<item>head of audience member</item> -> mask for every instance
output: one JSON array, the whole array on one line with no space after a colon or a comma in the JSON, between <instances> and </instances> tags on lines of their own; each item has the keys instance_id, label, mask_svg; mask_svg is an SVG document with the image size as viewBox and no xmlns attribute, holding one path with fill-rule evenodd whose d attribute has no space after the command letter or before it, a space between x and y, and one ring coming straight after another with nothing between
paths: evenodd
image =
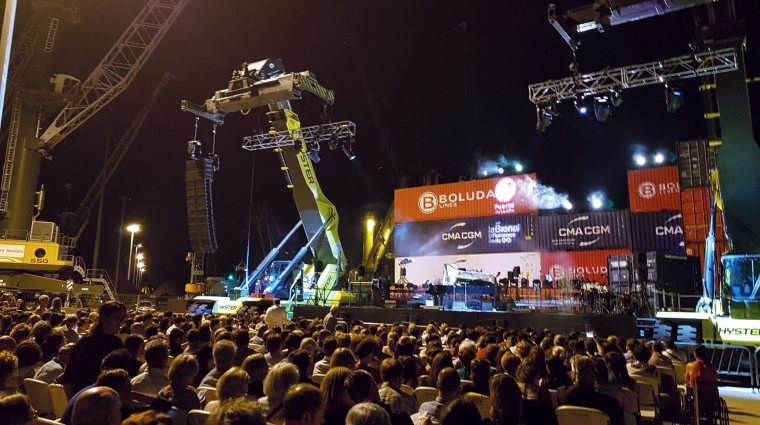
<instances>
[{"instance_id":1,"label":"head of audience member","mask_svg":"<svg viewBox=\"0 0 760 425\"><path fill-rule=\"evenodd\" d=\"M379 405L374 403L360 403L353 406L349 411L346 417L345 425L391 425L391 421L390 416L386 410Z\"/></svg>"},{"instance_id":2,"label":"head of audience member","mask_svg":"<svg viewBox=\"0 0 760 425\"><path fill-rule=\"evenodd\" d=\"M17 346L17 345L16 341L11 337L6 335L1 337L0 338L0 352L5 351L7 351L14 352Z\"/></svg>"},{"instance_id":3,"label":"head of audience member","mask_svg":"<svg viewBox=\"0 0 760 425\"><path fill-rule=\"evenodd\" d=\"M389 383L399 387L402 383L403 367L402 363L397 359L391 358L387 358L382 362L380 370L381 377L384 383Z\"/></svg>"},{"instance_id":4,"label":"head of audience member","mask_svg":"<svg viewBox=\"0 0 760 425\"><path fill-rule=\"evenodd\" d=\"M602 358L598 357L591 357L594 363L595 371L595 383L596 387L602 387L609 384L609 378L610 372L607 365L606 361Z\"/></svg>"},{"instance_id":5,"label":"head of audience member","mask_svg":"<svg viewBox=\"0 0 760 425\"><path fill-rule=\"evenodd\" d=\"M44 321L39 321L33 325L32 330L32 336L35 342L39 345L41 345L45 343L47 339L53 331L52 326L48 322Z\"/></svg>"},{"instance_id":6,"label":"head of audience member","mask_svg":"<svg viewBox=\"0 0 760 425\"><path fill-rule=\"evenodd\" d=\"M282 362L276 364L271 368L264 381L263 391L267 398L269 406L273 408L283 401L283 399L289 388L297 384L299 379L299 372L297 367L290 363Z\"/></svg>"},{"instance_id":7,"label":"head of audience member","mask_svg":"<svg viewBox=\"0 0 760 425\"><path fill-rule=\"evenodd\" d=\"M77 398L72 411L72 425L121 425L121 401L118 393L114 389L107 387L97 386L86 390Z\"/></svg>"},{"instance_id":8,"label":"head of audience member","mask_svg":"<svg viewBox=\"0 0 760 425\"><path fill-rule=\"evenodd\" d=\"M349 408L355 404L348 393L345 383L346 379L351 373L350 369L342 367L336 367L329 370L323 379L320 385L320 390L325 397L326 410L330 410L336 408L347 407Z\"/></svg>"},{"instance_id":9,"label":"head of audience member","mask_svg":"<svg viewBox=\"0 0 760 425\"><path fill-rule=\"evenodd\" d=\"M42 352L38 344L35 341L27 340L19 343L15 351L16 356L18 359L18 367L22 368L36 365L42 357Z\"/></svg>"},{"instance_id":10,"label":"head of audience member","mask_svg":"<svg viewBox=\"0 0 760 425\"><path fill-rule=\"evenodd\" d=\"M365 365L372 361L375 356L375 346L373 342L368 339L365 339L360 342L356 348L355 354L360 364Z\"/></svg>"},{"instance_id":11,"label":"head of audience member","mask_svg":"<svg viewBox=\"0 0 760 425\"><path fill-rule=\"evenodd\" d=\"M354 402L357 403L367 402L379 404L381 401L378 389L373 377L370 373L364 370L355 370L346 378L345 385L349 395Z\"/></svg>"},{"instance_id":12,"label":"head of audience member","mask_svg":"<svg viewBox=\"0 0 760 425\"><path fill-rule=\"evenodd\" d=\"M300 350L305 350L308 354L311 359L316 354L319 349L319 345L317 343L313 338L308 337L302 339L300 345Z\"/></svg>"},{"instance_id":13,"label":"head of audience member","mask_svg":"<svg viewBox=\"0 0 760 425\"><path fill-rule=\"evenodd\" d=\"M521 358L507 350L500 360L503 371L508 375L514 377L519 366L521 362Z\"/></svg>"},{"instance_id":14,"label":"head of audience member","mask_svg":"<svg viewBox=\"0 0 760 425\"><path fill-rule=\"evenodd\" d=\"M183 353L177 356L173 361L169 368L168 378L171 382L171 386L178 389L190 386L199 371L199 365L195 355Z\"/></svg>"},{"instance_id":15,"label":"head of audience member","mask_svg":"<svg viewBox=\"0 0 760 425\"><path fill-rule=\"evenodd\" d=\"M595 386L595 367L592 359L586 356L574 356L571 360L571 377L576 384Z\"/></svg>"},{"instance_id":16,"label":"head of audience member","mask_svg":"<svg viewBox=\"0 0 760 425\"><path fill-rule=\"evenodd\" d=\"M13 327L10 333L10 337L16 341L17 345L26 340L31 339L32 333L32 327L25 323L21 323L13 326Z\"/></svg>"},{"instance_id":17,"label":"head of audience member","mask_svg":"<svg viewBox=\"0 0 760 425\"><path fill-rule=\"evenodd\" d=\"M290 352L299 349L302 339L300 332L290 332L284 339L284 345L286 349Z\"/></svg>"},{"instance_id":18,"label":"head of audience member","mask_svg":"<svg viewBox=\"0 0 760 425\"><path fill-rule=\"evenodd\" d=\"M174 425L172 419L168 414L150 409L137 413L133 414L123 421L121 425Z\"/></svg>"},{"instance_id":19,"label":"head of audience member","mask_svg":"<svg viewBox=\"0 0 760 425\"><path fill-rule=\"evenodd\" d=\"M414 388L418 387L418 364L412 356L404 355L398 357L398 361L401 363L403 372L402 371L401 382Z\"/></svg>"},{"instance_id":20,"label":"head of audience member","mask_svg":"<svg viewBox=\"0 0 760 425\"><path fill-rule=\"evenodd\" d=\"M664 343L663 341L664 350L675 350L677 349L675 343L675 341L671 338L665 338Z\"/></svg>"},{"instance_id":21,"label":"head of audience member","mask_svg":"<svg viewBox=\"0 0 760 425\"><path fill-rule=\"evenodd\" d=\"M639 344L633 348L632 352L635 359L639 362L645 365L648 363L652 356L652 353L649 348L643 345Z\"/></svg>"},{"instance_id":22,"label":"head of audience member","mask_svg":"<svg viewBox=\"0 0 760 425\"><path fill-rule=\"evenodd\" d=\"M428 385L432 387L438 388L438 378L440 371L446 368L453 368L454 366L452 357L449 352L441 352L435 356L431 365L431 368L428 380L429 380Z\"/></svg>"},{"instance_id":23,"label":"head of audience member","mask_svg":"<svg viewBox=\"0 0 760 425\"><path fill-rule=\"evenodd\" d=\"M437 385L439 396L447 402L451 401L457 398L461 393L460 389L461 383L460 377L456 370L448 367L443 369L442 369L437 378Z\"/></svg>"},{"instance_id":24,"label":"head of audience member","mask_svg":"<svg viewBox=\"0 0 760 425\"><path fill-rule=\"evenodd\" d=\"M266 348L269 353L274 354L280 353L282 350L282 345L283 343L281 334L272 332L270 332L266 338L265 343Z\"/></svg>"},{"instance_id":25,"label":"head of audience member","mask_svg":"<svg viewBox=\"0 0 760 425\"><path fill-rule=\"evenodd\" d=\"M546 361L546 367L549 375L554 376L559 376L564 373L566 374L566 371L563 360L558 356L549 356Z\"/></svg>"},{"instance_id":26,"label":"head of audience member","mask_svg":"<svg viewBox=\"0 0 760 425\"><path fill-rule=\"evenodd\" d=\"M289 362L295 365L299 370L299 381L304 382L309 379L310 376L313 369L311 360L307 350L298 349L289 353L287 358Z\"/></svg>"},{"instance_id":27,"label":"head of audience member","mask_svg":"<svg viewBox=\"0 0 760 425\"><path fill-rule=\"evenodd\" d=\"M128 370L129 369L132 356L128 350L124 349L119 349L111 352L106 355L101 362L101 370L122 369Z\"/></svg>"},{"instance_id":28,"label":"head of audience member","mask_svg":"<svg viewBox=\"0 0 760 425\"><path fill-rule=\"evenodd\" d=\"M497 374L491 380L489 385L491 402L492 406L490 414L490 418L494 425L516 425L522 423L522 396L520 388L514 379L510 376L502 374Z\"/></svg>"},{"instance_id":29,"label":"head of audience member","mask_svg":"<svg viewBox=\"0 0 760 425\"><path fill-rule=\"evenodd\" d=\"M124 341L123 347L131 354L132 358L136 360L142 358L144 355L145 344L145 340L141 335L133 334L126 337Z\"/></svg>"},{"instance_id":30,"label":"head of audience member","mask_svg":"<svg viewBox=\"0 0 760 425\"><path fill-rule=\"evenodd\" d=\"M475 358L470 364L470 378L475 386L488 386L488 381L489 383L491 369L490 368L490 364L487 359L483 358Z\"/></svg>"},{"instance_id":31,"label":"head of audience member","mask_svg":"<svg viewBox=\"0 0 760 425\"><path fill-rule=\"evenodd\" d=\"M464 397L459 397L446 405L441 412L441 416L440 425L459 425L468 423L473 421L473 418L479 418L480 414L474 402Z\"/></svg>"},{"instance_id":32,"label":"head of audience member","mask_svg":"<svg viewBox=\"0 0 760 425\"><path fill-rule=\"evenodd\" d=\"M260 410L257 403L244 397L240 397L220 404L209 416L205 423L207 425L266 425L266 419Z\"/></svg>"},{"instance_id":33,"label":"head of audience member","mask_svg":"<svg viewBox=\"0 0 760 425\"><path fill-rule=\"evenodd\" d=\"M58 358L64 365L68 364L71 354L75 345L76 344L67 344L65 345L59 349L58 354Z\"/></svg>"},{"instance_id":34,"label":"head of audience member","mask_svg":"<svg viewBox=\"0 0 760 425\"><path fill-rule=\"evenodd\" d=\"M145 344L144 353L145 360L149 368L152 368L162 370L167 367L168 359L168 344L164 339L158 338L149 341Z\"/></svg>"},{"instance_id":35,"label":"head of audience member","mask_svg":"<svg viewBox=\"0 0 760 425\"><path fill-rule=\"evenodd\" d=\"M0 396L0 416L4 425L35 425L37 422L37 417L36 410L32 407L30 399L25 395L18 393L11 393Z\"/></svg>"},{"instance_id":36,"label":"head of audience member","mask_svg":"<svg viewBox=\"0 0 760 425\"><path fill-rule=\"evenodd\" d=\"M708 353L708 349L704 346L700 344L696 347L694 351L694 358L700 361L705 361L707 357Z\"/></svg>"},{"instance_id":37,"label":"head of audience member","mask_svg":"<svg viewBox=\"0 0 760 425\"><path fill-rule=\"evenodd\" d=\"M538 365L535 361L529 358L525 358L520 364L517 369L515 376L515 380L520 384L537 384L539 377Z\"/></svg>"},{"instance_id":38,"label":"head of audience member","mask_svg":"<svg viewBox=\"0 0 760 425\"><path fill-rule=\"evenodd\" d=\"M218 372L223 373L225 372L234 366L235 344L231 341L223 340L215 343L213 347L213 357L215 366Z\"/></svg>"},{"instance_id":39,"label":"head of audience member","mask_svg":"<svg viewBox=\"0 0 760 425\"><path fill-rule=\"evenodd\" d=\"M348 368L352 370L356 368L356 358L349 348L337 348L333 354L330 359L330 368L339 367L344 367Z\"/></svg>"},{"instance_id":40,"label":"head of audience member","mask_svg":"<svg viewBox=\"0 0 760 425\"><path fill-rule=\"evenodd\" d=\"M224 373L219 379L216 386L218 396L220 403L223 403L234 398L247 395L250 378L248 374L243 368L233 367Z\"/></svg>"},{"instance_id":41,"label":"head of audience member","mask_svg":"<svg viewBox=\"0 0 760 425\"><path fill-rule=\"evenodd\" d=\"M325 404L324 399L321 393L315 386L308 384L298 384L288 390L283 401L283 414L286 425L322 425L324 418Z\"/></svg>"},{"instance_id":42,"label":"head of audience member","mask_svg":"<svg viewBox=\"0 0 760 425\"><path fill-rule=\"evenodd\" d=\"M112 369L110 370L105 370L100 372L95 385L101 387L107 387L116 391L119 395L123 404L128 403L131 399L132 386L130 377L126 370L122 369Z\"/></svg>"},{"instance_id":43,"label":"head of audience member","mask_svg":"<svg viewBox=\"0 0 760 425\"><path fill-rule=\"evenodd\" d=\"M335 338L331 336L327 336L324 340L322 346L322 350L326 358L331 358L335 351L338 347L338 342Z\"/></svg>"},{"instance_id":44,"label":"head of audience member","mask_svg":"<svg viewBox=\"0 0 760 425\"><path fill-rule=\"evenodd\" d=\"M266 377L269 370L269 367L265 357L259 353L247 356L240 367L248 373L251 384L262 383Z\"/></svg>"},{"instance_id":45,"label":"head of audience member","mask_svg":"<svg viewBox=\"0 0 760 425\"><path fill-rule=\"evenodd\" d=\"M125 318L127 313L126 308L123 304L117 301L107 301L99 307L97 315L97 321L92 330L93 335L94 334L116 335L120 329L121 325Z\"/></svg>"}]
</instances>

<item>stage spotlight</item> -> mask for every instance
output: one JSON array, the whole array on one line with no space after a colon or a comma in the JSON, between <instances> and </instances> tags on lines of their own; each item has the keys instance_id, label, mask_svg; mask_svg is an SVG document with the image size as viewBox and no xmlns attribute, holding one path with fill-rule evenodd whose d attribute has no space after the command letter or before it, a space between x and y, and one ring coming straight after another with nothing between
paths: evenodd
<instances>
[{"instance_id":1,"label":"stage spotlight","mask_svg":"<svg viewBox=\"0 0 760 425\"><path fill-rule=\"evenodd\" d=\"M542 132L545 132L547 128L551 125L553 117L556 113L551 103L549 104L536 107L537 121L536 129Z\"/></svg>"},{"instance_id":2,"label":"stage spotlight","mask_svg":"<svg viewBox=\"0 0 760 425\"><path fill-rule=\"evenodd\" d=\"M661 153L657 153L654 158L655 163L660 164L662 164L664 161L664 155Z\"/></svg>"},{"instance_id":3,"label":"stage spotlight","mask_svg":"<svg viewBox=\"0 0 760 425\"><path fill-rule=\"evenodd\" d=\"M504 173L504 169L500 167L498 170L499 174L503 174Z\"/></svg>"},{"instance_id":4,"label":"stage spotlight","mask_svg":"<svg viewBox=\"0 0 760 425\"><path fill-rule=\"evenodd\" d=\"M634 159L637 165L640 166L644 166L646 163L646 158L642 155L636 155Z\"/></svg>"},{"instance_id":5,"label":"stage spotlight","mask_svg":"<svg viewBox=\"0 0 760 425\"><path fill-rule=\"evenodd\" d=\"M347 158L351 161L355 160L356 156L353 152L352 149L351 145L344 141L341 143L341 147L343 151Z\"/></svg>"},{"instance_id":6,"label":"stage spotlight","mask_svg":"<svg viewBox=\"0 0 760 425\"><path fill-rule=\"evenodd\" d=\"M622 105L623 101L622 93L618 91L614 91L616 92L613 92L611 102L613 106L618 107Z\"/></svg>"},{"instance_id":7,"label":"stage spotlight","mask_svg":"<svg viewBox=\"0 0 760 425\"><path fill-rule=\"evenodd\" d=\"M577 98L574 102L574 105L577 111L582 114L586 114L588 110L587 106L583 103L583 100L580 100L580 102Z\"/></svg>"},{"instance_id":8,"label":"stage spotlight","mask_svg":"<svg viewBox=\"0 0 760 425\"><path fill-rule=\"evenodd\" d=\"M565 199L562 202L562 207L567 210L571 210L573 207L572 203L569 200Z\"/></svg>"},{"instance_id":9,"label":"stage spotlight","mask_svg":"<svg viewBox=\"0 0 760 425\"><path fill-rule=\"evenodd\" d=\"M514 167L516 172L521 172L523 171L523 167L520 163L516 163Z\"/></svg>"},{"instance_id":10,"label":"stage spotlight","mask_svg":"<svg viewBox=\"0 0 760 425\"><path fill-rule=\"evenodd\" d=\"M483 170L482 172L483 176L488 176L488 172L487 170Z\"/></svg>"},{"instance_id":11,"label":"stage spotlight","mask_svg":"<svg viewBox=\"0 0 760 425\"><path fill-rule=\"evenodd\" d=\"M610 114L611 105L608 97L604 96L605 97L598 97L594 99L594 112L596 120L601 123L606 121Z\"/></svg>"},{"instance_id":12,"label":"stage spotlight","mask_svg":"<svg viewBox=\"0 0 760 425\"><path fill-rule=\"evenodd\" d=\"M683 103L682 89L682 85L680 81L676 80L677 81L670 81L665 84L665 94L667 111L670 113L676 113L680 108Z\"/></svg>"},{"instance_id":13,"label":"stage spotlight","mask_svg":"<svg viewBox=\"0 0 760 425\"><path fill-rule=\"evenodd\" d=\"M313 146L308 147L308 149L306 153L313 163L318 163L322 160L319 156L319 152L318 148L312 145Z\"/></svg>"},{"instance_id":14,"label":"stage spotlight","mask_svg":"<svg viewBox=\"0 0 760 425\"><path fill-rule=\"evenodd\" d=\"M597 198L593 198L595 199L592 199L592 207L595 209L599 209L601 208L603 204L601 199Z\"/></svg>"}]
</instances>

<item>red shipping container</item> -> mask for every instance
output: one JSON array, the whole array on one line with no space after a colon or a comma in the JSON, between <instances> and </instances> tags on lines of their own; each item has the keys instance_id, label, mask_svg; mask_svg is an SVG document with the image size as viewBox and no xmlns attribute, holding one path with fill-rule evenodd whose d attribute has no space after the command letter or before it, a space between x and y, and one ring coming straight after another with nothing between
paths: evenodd
<instances>
[{"instance_id":1,"label":"red shipping container","mask_svg":"<svg viewBox=\"0 0 760 425\"><path fill-rule=\"evenodd\" d=\"M579 279L587 280L601 284L608 285L608 271L607 256L612 255L630 254L633 252L629 249L611 249L607 250L583 251L567 251L559 252L541 253L541 265L542 275L550 274L554 282L558 282L561 286L563 282L569 286L572 280Z\"/></svg>"},{"instance_id":2,"label":"red shipping container","mask_svg":"<svg viewBox=\"0 0 760 425\"><path fill-rule=\"evenodd\" d=\"M687 242L700 243L704 243L709 229L711 204L712 200L710 188L706 187L687 189L681 192L682 208L685 239ZM716 226L715 233L716 241L726 241L723 225L722 212L718 210L716 216Z\"/></svg>"},{"instance_id":3,"label":"red shipping container","mask_svg":"<svg viewBox=\"0 0 760 425\"><path fill-rule=\"evenodd\" d=\"M505 214L537 213L537 197L536 174L528 175L506 176L494 178L395 190L394 198L395 218L396 223L415 221L425 221L500 215Z\"/></svg>"},{"instance_id":4,"label":"red shipping container","mask_svg":"<svg viewBox=\"0 0 760 425\"><path fill-rule=\"evenodd\" d=\"M678 211L681 207L679 175L677 166L649 168L628 171L628 181L630 210L635 213L644 212Z\"/></svg>"}]
</instances>

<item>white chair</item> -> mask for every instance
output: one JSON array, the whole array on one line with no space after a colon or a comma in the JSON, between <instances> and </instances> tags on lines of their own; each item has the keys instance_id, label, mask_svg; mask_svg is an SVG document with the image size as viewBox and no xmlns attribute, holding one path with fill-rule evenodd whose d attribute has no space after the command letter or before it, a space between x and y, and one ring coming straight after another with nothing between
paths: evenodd
<instances>
[{"instance_id":1,"label":"white chair","mask_svg":"<svg viewBox=\"0 0 760 425\"><path fill-rule=\"evenodd\" d=\"M212 401L218 400L218 396L217 393L216 388L208 386L199 386L196 391L197 395L201 393L201 391L205 391L205 396L204 396L206 404Z\"/></svg>"},{"instance_id":2,"label":"white chair","mask_svg":"<svg viewBox=\"0 0 760 425\"><path fill-rule=\"evenodd\" d=\"M648 383L637 381L637 388L639 404L639 409L642 422L659 422L658 396L656 394L653 386Z\"/></svg>"},{"instance_id":3,"label":"white chair","mask_svg":"<svg viewBox=\"0 0 760 425\"><path fill-rule=\"evenodd\" d=\"M325 376L324 374L312 374L311 379L315 384L320 385L322 384L320 383L324 380Z\"/></svg>"},{"instance_id":4,"label":"white chair","mask_svg":"<svg viewBox=\"0 0 760 425\"><path fill-rule=\"evenodd\" d=\"M677 361L673 361L675 378L678 389L681 394L685 394L686 392L685 368L685 364Z\"/></svg>"},{"instance_id":5,"label":"white chair","mask_svg":"<svg viewBox=\"0 0 760 425\"><path fill-rule=\"evenodd\" d=\"M435 387L419 386L415 390L415 395L419 404L430 401L434 401L438 395L438 391Z\"/></svg>"},{"instance_id":6,"label":"white chair","mask_svg":"<svg viewBox=\"0 0 760 425\"><path fill-rule=\"evenodd\" d=\"M187 415L187 421L189 425L205 425L206 421L210 414L211 413L201 410L191 410Z\"/></svg>"},{"instance_id":7,"label":"white chair","mask_svg":"<svg viewBox=\"0 0 760 425\"><path fill-rule=\"evenodd\" d=\"M557 390L555 389L549 389L551 400L552 405L556 411L559 406L558 403L558 397Z\"/></svg>"},{"instance_id":8,"label":"white chair","mask_svg":"<svg viewBox=\"0 0 760 425\"><path fill-rule=\"evenodd\" d=\"M404 384L403 383L400 387L400 390L404 393L412 396L415 394L415 390L411 386Z\"/></svg>"},{"instance_id":9,"label":"white chair","mask_svg":"<svg viewBox=\"0 0 760 425\"><path fill-rule=\"evenodd\" d=\"M68 403L68 399L66 397L65 391L63 386L55 384L51 384L46 387L51 397L53 407L53 411L56 418L61 418L63 414Z\"/></svg>"},{"instance_id":10,"label":"white chair","mask_svg":"<svg viewBox=\"0 0 760 425\"><path fill-rule=\"evenodd\" d=\"M167 362L167 367L171 366L172 362L173 364L174 358L173 356L169 356Z\"/></svg>"},{"instance_id":11,"label":"white chair","mask_svg":"<svg viewBox=\"0 0 760 425\"><path fill-rule=\"evenodd\" d=\"M470 380L461 380L460 383L460 388L464 388L466 384L472 384L472 381Z\"/></svg>"},{"instance_id":12,"label":"white chair","mask_svg":"<svg viewBox=\"0 0 760 425\"><path fill-rule=\"evenodd\" d=\"M36 410L39 416L54 416L54 409L51 396L47 388L48 383L30 378L26 378L23 382L24 389L29 397L33 408Z\"/></svg>"},{"instance_id":13,"label":"white chair","mask_svg":"<svg viewBox=\"0 0 760 425\"><path fill-rule=\"evenodd\" d=\"M610 425L610 420L608 415L598 410L576 406L560 406L556 412L559 425Z\"/></svg>"},{"instance_id":14,"label":"white chair","mask_svg":"<svg viewBox=\"0 0 760 425\"><path fill-rule=\"evenodd\" d=\"M419 376L418 377L418 386L428 386L431 384L427 381L429 381L429 376L427 375L421 375Z\"/></svg>"},{"instance_id":15,"label":"white chair","mask_svg":"<svg viewBox=\"0 0 760 425\"><path fill-rule=\"evenodd\" d=\"M38 417L37 421L36 419L36 424L39 425L61 425L60 422L53 421L48 419L40 418Z\"/></svg>"},{"instance_id":16,"label":"white chair","mask_svg":"<svg viewBox=\"0 0 760 425\"><path fill-rule=\"evenodd\" d=\"M472 401L476 406L481 416L481 421L490 418L491 402L490 397L478 393L470 392L464 395L464 397Z\"/></svg>"}]
</instances>

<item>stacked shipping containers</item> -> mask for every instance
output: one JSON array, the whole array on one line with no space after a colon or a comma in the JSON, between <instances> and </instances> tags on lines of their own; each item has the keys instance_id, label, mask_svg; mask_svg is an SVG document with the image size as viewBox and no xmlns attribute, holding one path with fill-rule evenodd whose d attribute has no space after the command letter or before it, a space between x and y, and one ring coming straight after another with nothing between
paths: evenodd
<instances>
[{"instance_id":1,"label":"stacked shipping containers","mask_svg":"<svg viewBox=\"0 0 760 425\"><path fill-rule=\"evenodd\" d=\"M633 250L640 252L657 252L678 255L685 255L685 234L681 209L681 194L678 167L671 166L633 170L628 171L628 182L631 217Z\"/></svg>"},{"instance_id":2,"label":"stacked shipping containers","mask_svg":"<svg viewBox=\"0 0 760 425\"><path fill-rule=\"evenodd\" d=\"M535 236L537 204L535 175L520 175L395 190L395 216L396 226L394 232L395 254L398 259L409 258L413 263L406 265L408 281L415 283L434 282L443 277L444 264L456 263L461 268L481 270L486 273L507 275L507 271L520 266L524 278L540 279L540 257ZM400 275L400 267L396 264L396 276Z\"/></svg>"}]
</instances>

